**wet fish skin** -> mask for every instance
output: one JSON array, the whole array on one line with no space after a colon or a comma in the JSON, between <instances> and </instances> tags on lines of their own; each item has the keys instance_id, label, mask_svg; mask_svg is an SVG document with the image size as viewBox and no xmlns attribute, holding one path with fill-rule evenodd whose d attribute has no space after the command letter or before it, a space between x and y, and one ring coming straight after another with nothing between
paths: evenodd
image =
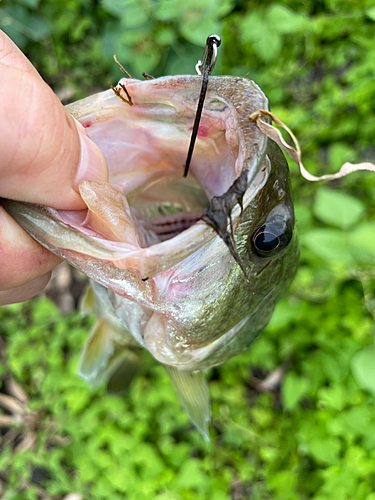
<instances>
[{"instance_id":1,"label":"wet fish skin","mask_svg":"<svg viewBox=\"0 0 375 500\"><path fill-rule=\"evenodd\" d=\"M295 231L288 245L270 258L255 253L252 237L256 230L264 225L270 216L285 219L290 227L294 227L294 215L286 160L277 146L265 138L248 118L249 113L260 107L266 107L266 98L257 86L245 79L229 77L215 77L210 80L207 102L220 98L225 119L232 120L230 127L221 132L220 112L205 108L202 117L203 126L209 127L212 119L220 123L213 136L236 140L230 135L236 126L239 145L240 171L235 175L246 175L243 212L237 204L231 212L238 255L244 264L251 286L247 284L244 275L220 237L201 220L180 236L149 247L163 262L137 268L144 261L128 258L129 266L123 265L118 252L119 245L108 246L107 241L81 232L77 225L69 225L56 210L15 202L5 202L5 207L36 240L81 270L97 283L93 287L99 319L83 354L81 374L93 382L99 382L114 367L118 366L121 352L131 351L138 344L148 349L155 358L169 367L168 372L184 407L204 436L208 437L209 399L205 378L198 374L247 349L268 323L275 305L293 278L297 267L299 252ZM145 121L144 113L152 115L153 111L148 109L148 94L154 92L155 114L160 106L176 106L176 113L164 118L168 124L174 122L182 109L187 121L192 121L200 84L199 77L167 77L146 82L126 81L127 88L134 99L134 111ZM85 124L93 117L99 122L105 119L105 112L115 115L118 108L125 114L131 112L108 91L70 105L70 111ZM206 178L198 169L200 156L211 144L201 137L197 142L191 171L197 178ZM96 195L102 196L103 188L92 183L86 187ZM225 201L225 192L210 193ZM177 101L165 96L172 89ZM196 386L196 399L188 390ZM181 159L187 153L182 142ZM105 149L104 141L100 135L99 146ZM88 132L96 129L90 125ZM146 249L137 250L139 255Z\"/></svg>"}]
</instances>

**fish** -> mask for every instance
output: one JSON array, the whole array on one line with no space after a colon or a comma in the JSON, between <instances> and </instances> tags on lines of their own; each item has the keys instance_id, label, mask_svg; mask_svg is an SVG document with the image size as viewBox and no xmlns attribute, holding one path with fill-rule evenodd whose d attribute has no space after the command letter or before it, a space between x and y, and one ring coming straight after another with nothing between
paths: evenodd
<instances>
[{"instance_id":1,"label":"fish","mask_svg":"<svg viewBox=\"0 0 375 500\"><path fill-rule=\"evenodd\" d=\"M83 312L96 314L98 319L83 349L79 370L80 375L94 385L108 378L114 391L127 386L138 371L139 351L143 348L165 367L182 405L201 434L208 440L211 411L206 371L247 350L269 322L275 307L293 279L298 266L299 250L287 162L280 148L260 130L250 116L260 110L268 110L268 99L257 84L246 78L231 76L210 76L188 177L184 177L184 163L194 122L202 80L200 76L182 75L144 80L122 79L116 87L68 105L67 109L85 128L89 136L99 147L107 160L110 176L108 183L87 180L80 183L79 192L88 209L77 211L62 211L43 206L8 200L3 201L5 208L35 240L89 277L91 286L82 302Z\"/></svg>"}]
</instances>

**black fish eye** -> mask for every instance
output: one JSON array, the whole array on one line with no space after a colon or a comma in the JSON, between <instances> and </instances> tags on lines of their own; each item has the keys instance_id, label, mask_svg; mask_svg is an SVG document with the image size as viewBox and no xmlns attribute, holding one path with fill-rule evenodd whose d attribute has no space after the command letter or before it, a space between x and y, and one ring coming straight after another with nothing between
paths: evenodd
<instances>
[{"instance_id":1,"label":"black fish eye","mask_svg":"<svg viewBox=\"0 0 375 500\"><path fill-rule=\"evenodd\" d=\"M265 253L272 252L278 248L280 244L280 240L277 229L271 226L264 225L259 228L254 232L253 237L253 242L255 249L259 252Z\"/></svg>"},{"instance_id":2,"label":"black fish eye","mask_svg":"<svg viewBox=\"0 0 375 500\"><path fill-rule=\"evenodd\" d=\"M271 257L277 254L289 244L292 238L292 224L290 220L277 220L267 222L256 229L251 237L251 247L255 254L261 257Z\"/></svg>"}]
</instances>

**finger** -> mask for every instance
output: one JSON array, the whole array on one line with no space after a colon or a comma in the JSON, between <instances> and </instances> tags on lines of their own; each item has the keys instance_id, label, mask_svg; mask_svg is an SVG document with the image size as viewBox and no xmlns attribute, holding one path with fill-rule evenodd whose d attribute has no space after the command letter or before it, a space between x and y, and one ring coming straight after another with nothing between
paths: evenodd
<instances>
[{"instance_id":1,"label":"finger","mask_svg":"<svg viewBox=\"0 0 375 500\"><path fill-rule=\"evenodd\" d=\"M0 30L0 63L9 66L23 70L26 72L36 75L41 78L39 74L35 68L31 63L21 51L4 32Z\"/></svg>"},{"instance_id":2,"label":"finger","mask_svg":"<svg viewBox=\"0 0 375 500\"><path fill-rule=\"evenodd\" d=\"M62 260L44 248L29 236L4 209L0 206L0 278L0 291L5 291L19 287L40 277L48 272Z\"/></svg>"},{"instance_id":3,"label":"finger","mask_svg":"<svg viewBox=\"0 0 375 500\"><path fill-rule=\"evenodd\" d=\"M43 290L48 283L51 276L51 272L49 272L24 285L18 287L7 291L0 291L0 306L13 303L25 301L31 298Z\"/></svg>"},{"instance_id":4,"label":"finger","mask_svg":"<svg viewBox=\"0 0 375 500\"><path fill-rule=\"evenodd\" d=\"M103 155L97 146L84 134L78 131L75 121L62 105L50 88L36 75L0 63L0 114L2 118L0 122L0 196L21 201L26 201L68 210L76 210L86 208L78 193L78 185L80 181L90 179L104 181L108 180L108 169Z\"/></svg>"},{"instance_id":5,"label":"finger","mask_svg":"<svg viewBox=\"0 0 375 500\"><path fill-rule=\"evenodd\" d=\"M13 42L4 32L0 30L0 63L9 66L23 70L36 75L40 76L36 69L21 51ZM80 122L73 117L76 125L77 129L87 135L86 129L82 126Z\"/></svg>"}]
</instances>

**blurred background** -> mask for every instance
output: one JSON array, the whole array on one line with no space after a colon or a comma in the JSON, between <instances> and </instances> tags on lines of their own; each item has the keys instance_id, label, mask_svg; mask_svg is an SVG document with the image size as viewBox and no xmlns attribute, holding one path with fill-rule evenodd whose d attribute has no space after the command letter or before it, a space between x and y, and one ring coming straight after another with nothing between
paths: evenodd
<instances>
[{"instance_id":1,"label":"blurred background","mask_svg":"<svg viewBox=\"0 0 375 500\"><path fill-rule=\"evenodd\" d=\"M298 275L288 295L278 306L269 327L248 352L209 372L213 411L210 444L204 442L183 411L162 368L151 362L123 397L109 395L105 387L92 389L76 375L79 354L94 318L81 318L75 307L85 282L83 277L63 266L55 276L47 294L25 303L0 308L0 497L9 500L78 500L89 499L226 500L375 500L375 350L374 346L375 290L375 175L364 171L331 183L307 183L290 162L297 221L302 250ZM129 72L140 79L142 71L155 76L195 72L195 64L202 56L207 35L215 32L223 38L214 74L245 75L257 82L269 98L272 111L292 128L301 142L305 166L316 175L335 171L345 162L375 161L375 6L373 0L289 0L284 2L231 0L4 0L0 1L0 26L21 48L65 104L106 88L122 76L112 57L115 53Z\"/></svg>"}]
</instances>

